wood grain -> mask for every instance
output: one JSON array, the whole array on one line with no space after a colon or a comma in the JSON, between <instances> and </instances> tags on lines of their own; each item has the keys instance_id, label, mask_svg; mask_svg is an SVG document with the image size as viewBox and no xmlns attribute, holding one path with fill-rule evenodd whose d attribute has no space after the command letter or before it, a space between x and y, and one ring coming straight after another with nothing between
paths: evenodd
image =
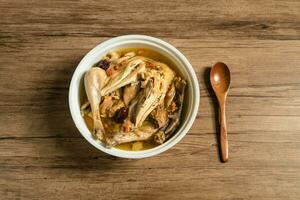
<instances>
[{"instance_id":1,"label":"wood grain","mask_svg":"<svg viewBox=\"0 0 300 200\"><path fill-rule=\"evenodd\" d=\"M0 138L0 199L174 199L298 199L300 195L300 29L300 1L217 1L175 1L169 2L151 1L75 1L15 1L1 0L0 5ZM99 152L86 142L76 129L70 117L67 101L70 79L75 68L83 56L97 44L109 38L125 34L145 34L161 38L172 44L185 54L193 65L198 77L201 93L201 102L196 121L186 137L173 148L162 154L151 158L136 160L115 158ZM231 68L231 88L227 100L227 117L230 161L224 165L219 161L216 137L216 101L209 84L209 68L218 61L223 61Z\"/></svg>"}]
</instances>

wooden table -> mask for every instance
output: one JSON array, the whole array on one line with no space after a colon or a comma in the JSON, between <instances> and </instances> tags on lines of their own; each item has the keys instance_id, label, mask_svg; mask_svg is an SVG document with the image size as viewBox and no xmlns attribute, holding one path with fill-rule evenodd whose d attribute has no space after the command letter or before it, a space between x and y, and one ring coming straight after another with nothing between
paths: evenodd
<instances>
[{"instance_id":1,"label":"wooden table","mask_svg":"<svg viewBox=\"0 0 300 200\"><path fill-rule=\"evenodd\" d=\"M260 199L299 199L300 195L300 1L222 1L217 3L209 0L201 1L176 1L172 2L148 1L43 1L1 0L0 5L0 149L0 199L108 199L112 200L131 199ZM198 77L201 90L201 102L196 121L192 128L183 140L173 148L162 154L151 158L137 160L116 158L102 153L93 147L83 138L75 127L69 114L68 101L68 87L75 68L84 55L96 45L109 38L125 34L145 34L160 38L172 44L185 54L194 67ZM209 68L218 61L222 61L228 64L232 73L232 82L227 104L227 109L229 136L229 162L224 164L219 161L216 137L216 99L211 92L208 79Z\"/></svg>"}]
</instances>

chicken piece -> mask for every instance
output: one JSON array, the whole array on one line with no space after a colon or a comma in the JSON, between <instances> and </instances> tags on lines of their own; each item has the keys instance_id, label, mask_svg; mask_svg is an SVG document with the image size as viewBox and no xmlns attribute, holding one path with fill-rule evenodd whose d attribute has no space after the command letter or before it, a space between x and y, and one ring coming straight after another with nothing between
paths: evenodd
<instances>
[{"instance_id":1,"label":"chicken piece","mask_svg":"<svg viewBox=\"0 0 300 200\"><path fill-rule=\"evenodd\" d=\"M173 70L165 64L161 63L159 66L159 68L162 72L162 75L163 83L160 89L161 93L160 97L159 98L159 102L162 103L163 103L165 97L169 87L173 80L175 76L175 74Z\"/></svg>"},{"instance_id":2,"label":"chicken piece","mask_svg":"<svg viewBox=\"0 0 300 200\"><path fill-rule=\"evenodd\" d=\"M123 92L123 100L126 106L128 106L132 99L135 98L140 88L140 85L137 83L133 83L133 84L125 86Z\"/></svg>"},{"instance_id":3,"label":"chicken piece","mask_svg":"<svg viewBox=\"0 0 300 200\"><path fill-rule=\"evenodd\" d=\"M168 114L165 108L164 109L164 105L161 104L155 108L150 114L151 119L153 119L158 127L158 128L162 128L168 121Z\"/></svg>"},{"instance_id":4,"label":"chicken piece","mask_svg":"<svg viewBox=\"0 0 300 200\"><path fill-rule=\"evenodd\" d=\"M121 92L122 94L121 89L118 89L114 91L109 95L114 99L116 100L120 100L122 95L121 96Z\"/></svg>"},{"instance_id":5,"label":"chicken piece","mask_svg":"<svg viewBox=\"0 0 300 200\"><path fill-rule=\"evenodd\" d=\"M149 58L148 58L141 56L136 56L132 59L141 60L145 63L150 63L152 67L151 68L150 72L157 70L157 71L161 71L163 82L163 84L161 88L161 92L163 95L161 98L161 100L164 99L166 93L175 76L175 74L173 70L167 65L163 63L159 62L156 61Z\"/></svg>"},{"instance_id":6,"label":"chicken piece","mask_svg":"<svg viewBox=\"0 0 300 200\"><path fill-rule=\"evenodd\" d=\"M130 142L137 141L149 140L158 129L154 127L155 126L151 123L145 121L145 123L140 127L134 131L132 132L126 132L128 133L121 132L114 134L110 135L106 140L109 146L114 146L119 144L124 143Z\"/></svg>"},{"instance_id":7,"label":"chicken piece","mask_svg":"<svg viewBox=\"0 0 300 200\"><path fill-rule=\"evenodd\" d=\"M107 113L109 109L113 106L114 103L111 96L104 96L104 98L101 104L100 105L100 116L103 117L107 117Z\"/></svg>"},{"instance_id":8,"label":"chicken piece","mask_svg":"<svg viewBox=\"0 0 300 200\"><path fill-rule=\"evenodd\" d=\"M91 107L93 119L93 133L98 139L103 140L104 138L104 130L103 125L101 121L99 109L99 105L101 101L101 89L103 86L107 78L106 74L104 70L100 68L92 68L88 71L87 71L84 77L84 82L86 94Z\"/></svg>"},{"instance_id":9,"label":"chicken piece","mask_svg":"<svg viewBox=\"0 0 300 200\"><path fill-rule=\"evenodd\" d=\"M105 131L106 138L112 134L118 133L118 132L122 131L121 126L121 124L116 122L115 121L110 119L111 118L103 118L102 120Z\"/></svg>"},{"instance_id":10,"label":"chicken piece","mask_svg":"<svg viewBox=\"0 0 300 200\"><path fill-rule=\"evenodd\" d=\"M108 115L111 119L112 116L113 118L114 116L119 109L125 106L124 102L122 100L118 100L111 106L113 107L110 107L108 111Z\"/></svg>"}]
</instances>

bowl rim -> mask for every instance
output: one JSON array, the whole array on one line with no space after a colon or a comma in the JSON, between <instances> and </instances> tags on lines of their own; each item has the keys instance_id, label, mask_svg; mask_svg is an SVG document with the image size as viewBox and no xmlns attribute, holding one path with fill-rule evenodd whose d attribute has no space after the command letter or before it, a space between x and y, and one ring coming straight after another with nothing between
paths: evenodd
<instances>
[{"instance_id":1,"label":"bowl rim","mask_svg":"<svg viewBox=\"0 0 300 200\"><path fill-rule=\"evenodd\" d=\"M197 115L200 102L200 93L198 80L195 72L192 66L184 55L172 45L160 39L154 37L143 35L124 35L109 39L97 45L84 56L77 66L72 76L69 91L69 107L72 118L78 130L85 139L96 148L108 154L119 157L126 158L143 158L157 155L169 149L179 142L187 133L191 127ZM178 131L166 142L156 147L150 149L139 151L128 151L115 148L108 148L103 146L100 141L93 138L85 123L83 125L80 113L80 103L73 99L78 98L79 92L79 84L81 77L79 77L81 68L86 68L86 62L88 62L95 57L95 54L100 51L105 51L102 49L113 49L113 45L118 46L124 41L126 45L134 42L147 43L159 47L168 54L173 56L177 61L181 63L192 84L191 87L193 91L191 95L190 108L185 121Z\"/></svg>"}]
</instances>

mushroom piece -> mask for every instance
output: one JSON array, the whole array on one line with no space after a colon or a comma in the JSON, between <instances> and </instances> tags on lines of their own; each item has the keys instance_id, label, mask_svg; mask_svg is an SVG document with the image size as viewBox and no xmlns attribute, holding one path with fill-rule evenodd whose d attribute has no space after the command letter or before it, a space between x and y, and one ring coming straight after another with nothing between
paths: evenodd
<instances>
[{"instance_id":1,"label":"mushroom piece","mask_svg":"<svg viewBox=\"0 0 300 200\"><path fill-rule=\"evenodd\" d=\"M150 114L150 117L155 123L158 127L159 128L163 128L161 127L165 126L168 121L168 113L163 104L158 105Z\"/></svg>"},{"instance_id":2,"label":"mushroom piece","mask_svg":"<svg viewBox=\"0 0 300 200\"><path fill-rule=\"evenodd\" d=\"M170 87L167 93L166 92L165 101L165 105L167 109L170 105L171 105L172 101L175 96L176 91L175 88L174 84L173 82L170 86Z\"/></svg>"},{"instance_id":3,"label":"mushroom piece","mask_svg":"<svg viewBox=\"0 0 300 200\"><path fill-rule=\"evenodd\" d=\"M107 56L109 60L110 61L114 63L116 63L119 58L120 58L120 54L118 52L112 51L114 52L109 52L107 55Z\"/></svg>"},{"instance_id":4,"label":"mushroom piece","mask_svg":"<svg viewBox=\"0 0 300 200\"><path fill-rule=\"evenodd\" d=\"M164 131L158 131L158 132L154 134L153 140L158 144L162 144L165 140L165 135Z\"/></svg>"},{"instance_id":5,"label":"mushroom piece","mask_svg":"<svg viewBox=\"0 0 300 200\"><path fill-rule=\"evenodd\" d=\"M155 108L159 103L160 89L162 81L161 77L158 73L152 77L148 82L146 87L143 91L142 95L140 96L136 106L136 111L135 126L137 127L141 126L143 122L147 117Z\"/></svg>"},{"instance_id":6,"label":"mushroom piece","mask_svg":"<svg viewBox=\"0 0 300 200\"><path fill-rule=\"evenodd\" d=\"M168 126L165 131L165 139L168 139L175 131L179 125L180 123L180 119L182 111L183 105L184 95L186 84L186 82L180 78L175 78L174 85L175 83L176 93L176 94L174 98L174 102L176 103L176 107L177 107L174 113L171 117L170 122Z\"/></svg>"},{"instance_id":7,"label":"mushroom piece","mask_svg":"<svg viewBox=\"0 0 300 200\"><path fill-rule=\"evenodd\" d=\"M135 98L140 88L140 85L137 83L133 83L130 85L128 85L124 87L123 94L123 100L125 104L126 105L130 105L128 104L132 101L131 100Z\"/></svg>"},{"instance_id":8,"label":"mushroom piece","mask_svg":"<svg viewBox=\"0 0 300 200\"><path fill-rule=\"evenodd\" d=\"M139 77L138 75L144 71L145 69L145 63L140 59L135 60L135 59L131 61L130 61L126 67L119 73L115 76L112 77L107 84L102 90L100 94L105 95L124 86L137 81Z\"/></svg>"},{"instance_id":9,"label":"mushroom piece","mask_svg":"<svg viewBox=\"0 0 300 200\"><path fill-rule=\"evenodd\" d=\"M136 115L137 105L140 98L143 94L143 91L142 91L138 93L136 97L132 100L129 107L129 111L128 118L133 122L135 122Z\"/></svg>"},{"instance_id":10,"label":"mushroom piece","mask_svg":"<svg viewBox=\"0 0 300 200\"><path fill-rule=\"evenodd\" d=\"M102 141L104 138L104 130L103 125L101 121L99 109L99 105L101 101L101 89L104 85L105 82L107 78L106 73L103 69L99 68L92 68L88 71L87 71L84 77L84 82L86 94L91 107L93 119L93 134Z\"/></svg>"},{"instance_id":11,"label":"mushroom piece","mask_svg":"<svg viewBox=\"0 0 300 200\"><path fill-rule=\"evenodd\" d=\"M136 55L135 52L129 52L125 54L123 54L125 55L117 60L117 64L124 63L122 62L127 62L128 60Z\"/></svg>"},{"instance_id":12,"label":"mushroom piece","mask_svg":"<svg viewBox=\"0 0 300 200\"><path fill-rule=\"evenodd\" d=\"M162 63L157 62L147 58L142 57L140 58L146 62L152 62L155 67L155 68L150 70L150 73L145 72L146 80L148 79L146 87L143 91L144 92L142 96L140 96L139 102L138 102L136 110L136 114L135 127L139 127L147 117L159 104L163 104L164 99L167 91L168 91L169 86L174 78L175 74L173 70L172 70L166 65Z\"/></svg>"}]
</instances>

